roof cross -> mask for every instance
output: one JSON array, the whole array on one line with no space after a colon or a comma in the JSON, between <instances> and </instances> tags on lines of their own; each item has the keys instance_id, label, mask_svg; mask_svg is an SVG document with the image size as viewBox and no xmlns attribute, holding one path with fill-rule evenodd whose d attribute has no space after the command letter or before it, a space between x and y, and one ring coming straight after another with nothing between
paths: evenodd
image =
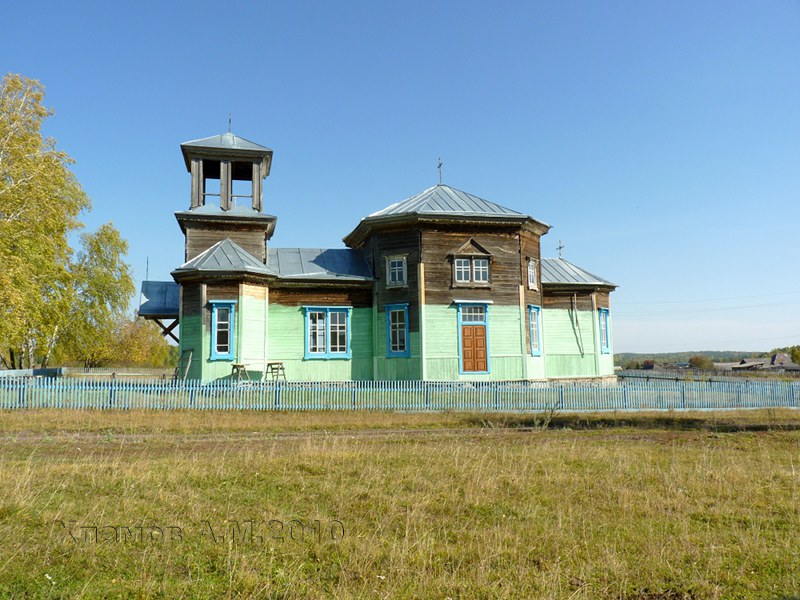
<instances>
[{"instance_id":1,"label":"roof cross","mask_svg":"<svg viewBox=\"0 0 800 600\"><path fill-rule=\"evenodd\" d=\"M442 182L442 171L443 163L440 157L439 156L438 163L439 179L439 183L441 186Z\"/></svg>"},{"instance_id":2,"label":"roof cross","mask_svg":"<svg viewBox=\"0 0 800 600\"><path fill-rule=\"evenodd\" d=\"M563 258L562 253L564 246L561 240L559 240L559 244L557 247L558 254L559 258Z\"/></svg>"}]
</instances>

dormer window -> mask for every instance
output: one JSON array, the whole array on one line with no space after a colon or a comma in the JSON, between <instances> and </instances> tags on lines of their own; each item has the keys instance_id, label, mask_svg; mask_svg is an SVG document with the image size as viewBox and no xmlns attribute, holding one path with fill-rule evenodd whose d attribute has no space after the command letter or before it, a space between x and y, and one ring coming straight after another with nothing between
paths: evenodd
<instances>
[{"instance_id":1,"label":"dormer window","mask_svg":"<svg viewBox=\"0 0 800 600\"><path fill-rule=\"evenodd\" d=\"M481 246L472 239L451 253L453 268L453 287L485 287L490 285L490 273L491 255Z\"/></svg>"}]
</instances>

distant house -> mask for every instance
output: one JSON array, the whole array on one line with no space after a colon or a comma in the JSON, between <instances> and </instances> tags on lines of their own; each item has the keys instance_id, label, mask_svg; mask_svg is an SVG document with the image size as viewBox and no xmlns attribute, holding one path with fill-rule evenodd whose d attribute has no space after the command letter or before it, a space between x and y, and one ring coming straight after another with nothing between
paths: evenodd
<instances>
[{"instance_id":1,"label":"distant house","mask_svg":"<svg viewBox=\"0 0 800 600\"><path fill-rule=\"evenodd\" d=\"M181 144L186 167L191 174L191 208L174 214L185 237L184 262L172 272L174 282L144 282L139 316L156 320L172 334L175 325L165 326L166 321L180 322L181 375L206 381L230 377L233 371L246 370L250 377L265 378L279 373L296 380L530 380L614 377L610 294L617 286L561 258L541 258L540 239L551 227L530 216L441 183L365 217L344 238L345 248L273 248L268 246L277 218L262 211L262 181L270 172L272 150L228 133ZM310 227L324 227L324 211L315 210Z\"/></svg>"},{"instance_id":2,"label":"distant house","mask_svg":"<svg viewBox=\"0 0 800 600\"><path fill-rule=\"evenodd\" d=\"M742 358L739 364L731 366L734 371L756 370L770 370L779 372L784 371L800 371L800 365L795 364L788 354L781 352L773 355L767 358L762 357Z\"/></svg>"}]
</instances>

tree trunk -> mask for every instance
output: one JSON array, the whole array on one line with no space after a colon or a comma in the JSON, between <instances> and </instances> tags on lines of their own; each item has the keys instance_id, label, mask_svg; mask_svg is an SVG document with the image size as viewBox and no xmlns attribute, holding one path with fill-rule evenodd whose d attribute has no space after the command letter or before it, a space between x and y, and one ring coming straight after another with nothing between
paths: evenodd
<instances>
[{"instance_id":1,"label":"tree trunk","mask_svg":"<svg viewBox=\"0 0 800 600\"><path fill-rule=\"evenodd\" d=\"M50 357L56 343L59 329L59 326L56 326L50 339L47 346L46 352L43 359L42 358L41 368L46 368Z\"/></svg>"}]
</instances>

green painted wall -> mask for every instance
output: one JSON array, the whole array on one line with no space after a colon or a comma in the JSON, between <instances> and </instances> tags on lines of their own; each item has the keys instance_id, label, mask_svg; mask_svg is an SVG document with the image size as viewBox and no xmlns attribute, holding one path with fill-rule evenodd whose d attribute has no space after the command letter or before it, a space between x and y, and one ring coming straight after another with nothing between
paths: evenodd
<instances>
[{"instance_id":1,"label":"green painted wall","mask_svg":"<svg viewBox=\"0 0 800 600\"><path fill-rule=\"evenodd\" d=\"M592 310L578 310L576 320L571 309L551 309L545 308L542 312L543 351L545 359L545 376L549 378L578 377L592 377L598 375L596 351L596 322Z\"/></svg>"},{"instance_id":2,"label":"green painted wall","mask_svg":"<svg viewBox=\"0 0 800 600\"><path fill-rule=\"evenodd\" d=\"M374 379L379 380L418 380L422 379L420 358L421 338L419 332L409 332L410 357L387 357L386 311L380 310L375 315L376 330L374 349L375 354L374 358L375 372Z\"/></svg>"},{"instance_id":3,"label":"green painted wall","mask_svg":"<svg viewBox=\"0 0 800 600\"><path fill-rule=\"evenodd\" d=\"M237 332L237 362L245 365L251 378L262 379L268 352L264 353L266 348L268 319L267 308L263 299L245 294L240 297L238 322L239 328Z\"/></svg>"},{"instance_id":4,"label":"green painted wall","mask_svg":"<svg viewBox=\"0 0 800 600\"><path fill-rule=\"evenodd\" d=\"M614 340L612 328L612 319L609 314L608 325L608 331L610 348L610 352L605 354L601 353L599 359L599 374L603 376L612 375L615 373L614 368L614 361L613 348ZM598 341L599 339L599 323L597 324L598 330Z\"/></svg>"},{"instance_id":5,"label":"green painted wall","mask_svg":"<svg viewBox=\"0 0 800 600\"><path fill-rule=\"evenodd\" d=\"M201 315L185 317L181 323L180 350L193 348L193 360L187 377L207 381L230 377L232 362L245 363L252 378L261 378L263 370L265 346L268 361L282 361L289 380L416 380L422 378L422 341L420 332L411 332L409 337L411 352L410 358L386 358L386 313L368 308L352 308L350 326L351 359L305 360L305 319L303 307L270 305L266 312L261 299L244 295L236 305L236 361L214 361L209 360L211 343L210 332L204 330ZM524 336L527 325L526 313L517 307L489 305L489 336L490 374L459 374L457 310L455 306L427 305L422 313L427 340L426 353L426 380L506 380L604 376L614 374L613 353L598 354L596 348L599 338L597 319L593 311L578 311L577 325L567 309L542 309L542 357L531 357Z\"/></svg>"},{"instance_id":6,"label":"green painted wall","mask_svg":"<svg viewBox=\"0 0 800 600\"><path fill-rule=\"evenodd\" d=\"M197 315L183 317L180 322L180 340L179 347L182 356L184 350L192 349L192 360L187 377L189 379L202 379L202 364L209 353L203 350L202 316Z\"/></svg>"},{"instance_id":7,"label":"green painted wall","mask_svg":"<svg viewBox=\"0 0 800 600\"><path fill-rule=\"evenodd\" d=\"M426 378L430 380L484 380L525 379L527 358L523 351L521 335L520 311L518 307L489 305L488 311L489 361L489 374L459 374L457 309L455 305L446 306L426 305L425 310L426 352Z\"/></svg>"},{"instance_id":8,"label":"green painted wall","mask_svg":"<svg viewBox=\"0 0 800 600\"><path fill-rule=\"evenodd\" d=\"M303 307L270 304L268 336L269 360L283 362L288 380L370 380L373 375L373 367L372 308L351 308L350 329L350 341L352 358L348 359L304 359L305 349L305 316Z\"/></svg>"}]
</instances>

